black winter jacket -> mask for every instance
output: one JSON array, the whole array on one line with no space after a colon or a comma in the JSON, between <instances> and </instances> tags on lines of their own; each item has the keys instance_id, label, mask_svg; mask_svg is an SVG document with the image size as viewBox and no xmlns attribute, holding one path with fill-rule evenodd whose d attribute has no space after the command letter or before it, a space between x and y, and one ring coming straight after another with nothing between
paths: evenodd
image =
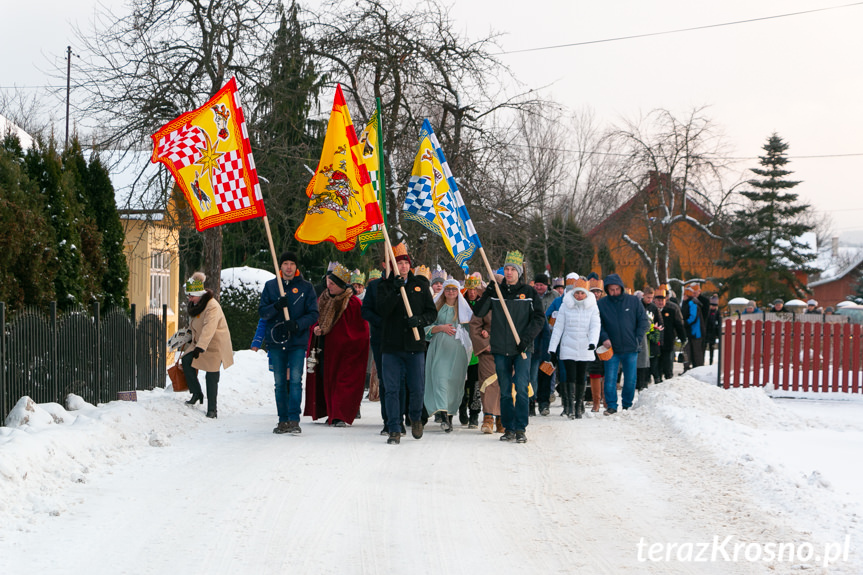
<instances>
[{"instance_id":1,"label":"black winter jacket","mask_svg":"<svg viewBox=\"0 0 863 575\"><path fill-rule=\"evenodd\" d=\"M669 301L664 306L660 311L663 319L663 323L664 327L662 343L662 353L669 353L674 352L675 336L682 342L686 341L686 333L680 309L677 305Z\"/></svg>"},{"instance_id":2,"label":"black winter jacket","mask_svg":"<svg viewBox=\"0 0 863 575\"><path fill-rule=\"evenodd\" d=\"M405 288L413 316L418 317L420 340L416 340L411 329L407 323L407 314L400 291L401 282L392 275L378 282L376 308L381 319L381 353L408 352L423 352L426 348L423 328L434 323L437 317L437 309L432 297L428 280L422 276L414 276L413 272L409 272Z\"/></svg>"},{"instance_id":3,"label":"black winter jacket","mask_svg":"<svg viewBox=\"0 0 863 575\"><path fill-rule=\"evenodd\" d=\"M520 340L528 342L524 352L533 353L533 342L547 324L541 300L533 287L525 284L520 279L515 285L509 285L504 281L499 285ZM474 308L474 316L484 317L489 311L493 311L490 338L490 351L494 355L516 356L518 352L513 334L504 314L501 302L494 291L494 286L489 286L480 298Z\"/></svg>"}]
</instances>

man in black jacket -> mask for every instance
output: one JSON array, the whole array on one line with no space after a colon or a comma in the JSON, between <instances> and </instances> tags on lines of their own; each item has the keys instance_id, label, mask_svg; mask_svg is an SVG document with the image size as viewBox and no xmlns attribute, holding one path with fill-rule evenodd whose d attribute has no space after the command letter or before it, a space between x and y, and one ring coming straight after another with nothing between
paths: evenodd
<instances>
[{"instance_id":1,"label":"man in black jacket","mask_svg":"<svg viewBox=\"0 0 863 575\"><path fill-rule=\"evenodd\" d=\"M501 441L527 442L525 431L528 423L529 403L528 393L529 373L534 340L543 328L546 321L541 301L535 289L522 281L523 265L523 255L517 251L508 253L504 267L504 281L499 285L503 298L503 303L498 297L494 285L490 284L474 308L474 316L484 317L489 311L493 311L490 338L490 350L494 357L501 396L500 400L502 423L505 429ZM504 303L511 316L519 339L517 343L503 311ZM513 402L513 387L515 391L515 401Z\"/></svg>"},{"instance_id":2,"label":"man in black jacket","mask_svg":"<svg viewBox=\"0 0 863 575\"><path fill-rule=\"evenodd\" d=\"M370 345L378 376L381 414L384 427L380 434L388 436L385 394L383 379L381 343L381 336L382 318L377 312L378 288L381 278L371 279L370 273L370 280L365 288L361 316L369 323L370 331ZM386 262L382 262L382 268L386 271Z\"/></svg>"},{"instance_id":3,"label":"man in black jacket","mask_svg":"<svg viewBox=\"0 0 863 575\"><path fill-rule=\"evenodd\" d=\"M670 379L673 375L673 368L676 337L680 339L683 344L686 340L686 334L680 309L676 304L668 300L666 287L662 286L656 290L654 301L661 314L664 328L662 335L660 350L660 374L665 379Z\"/></svg>"},{"instance_id":4,"label":"man in black jacket","mask_svg":"<svg viewBox=\"0 0 863 575\"><path fill-rule=\"evenodd\" d=\"M422 413L424 394L425 348L424 326L433 324L437 317L437 309L432 298L428 280L421 276L415 276L410 269L411 260L403 243L394 247L398 269L398 276L392 272L378 283L376 310L381 319L382 380L385 395L381 400L386 402L386 424L389 435L387 444L398 444L401 436L402 416L400 396L404 386L409 391L408 414L411 421L412 434L415 439L421 438L423 433ZM404 285L413 316L408 317L400 289ZM413 327L418 330L420 336L417 340L413 333Z\"/></svg>"}]
</instances>

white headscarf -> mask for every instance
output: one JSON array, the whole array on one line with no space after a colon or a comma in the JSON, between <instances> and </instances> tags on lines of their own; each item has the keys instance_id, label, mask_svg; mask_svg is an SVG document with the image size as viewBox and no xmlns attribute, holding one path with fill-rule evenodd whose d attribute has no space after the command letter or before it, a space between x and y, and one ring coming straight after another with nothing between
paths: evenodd
<instances>
[{"instance_id":1,"label":"white headscarf","mask_svg":"<svg viewBox=\"0 0 863 575\"><path fill-rule=\"evenodd\" d=\"M459 290L457 294L458 323L468 323L473 317L472 309L463 296ZM443 289L439 293L435 295L434 300L435 304L439 303L439 298L444 297L444 292L446 288L451 286L457 288L455 289L460 290L460 283L454 279L448 279L444 282Z\"/></svg>"}]
</instances>

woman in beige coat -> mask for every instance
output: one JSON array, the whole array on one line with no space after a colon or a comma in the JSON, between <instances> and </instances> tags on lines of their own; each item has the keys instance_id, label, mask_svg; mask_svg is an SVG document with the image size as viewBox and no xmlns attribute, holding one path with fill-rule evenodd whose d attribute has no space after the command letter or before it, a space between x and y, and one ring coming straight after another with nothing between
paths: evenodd
<instances>
[{"instance_id":1,"label":"woman in beige coat","mask_svg":"<svg viewBox=\"0 0 863 575\"><path fill-rule=\"evenodd\" d=\"M220 305L211 291L204 288L205 274L197 272L185 283L185 290L188 296L188 307L192 340L185 348L187 352L182 358L182 366L187 383L193 397L185 403L192 405L198 402L203 403L204 396L196 374L199 369L206 372L205 380L207 389L207 418L217 418L217 404L218 384L221 365L228 369L233 363L232 343L227 323Z\"/></svg>"}]
</instances>

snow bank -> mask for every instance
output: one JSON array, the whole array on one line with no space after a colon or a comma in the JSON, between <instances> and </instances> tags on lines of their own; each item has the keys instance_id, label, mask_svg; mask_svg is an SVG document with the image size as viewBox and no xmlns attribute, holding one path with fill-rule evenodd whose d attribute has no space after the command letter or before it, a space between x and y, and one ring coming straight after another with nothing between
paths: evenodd
<instances>
[{"instance_id":1,"label":"snow bank","mask_svg":"<svg viewBox=\"0 0 863 575\"><path fill-rule=\"evenodd\" d=\"M187 393L175 393L169 388L137 392L137 402L115 401L95 407L76 396L70 396L67 402L69 410L55 403L37 405L28 397L22 397L6 419L6 427L0 427L0 513L6 525L21 528L41 514L60 515L71 504L63 495L70 484L88 482L93 476L111 472L114 467L147 453L150 448L170 445L172 438L206 422L204 410L186 407ZM253 383L267 382L266 388L272 390L265 354L259 356L249 350L235 353L235 366L222 373L219 392L219 413L227 414L264 401L262 397L247 392Z\"/></svg>"},{"instance_id":2,"label":"snow bank","mask_svg":"<svg viewBox=\"0 0 863 575\"><path fill-rule=\"evenodd\" d=\"M244 288L259 292L263 289L265 283L275 277L274 273L265 270L243 266L244 267L227 268L222 270L221 275L221 282L222 288L229 287L240 289Z\"/></svg>"}]
</instances>

